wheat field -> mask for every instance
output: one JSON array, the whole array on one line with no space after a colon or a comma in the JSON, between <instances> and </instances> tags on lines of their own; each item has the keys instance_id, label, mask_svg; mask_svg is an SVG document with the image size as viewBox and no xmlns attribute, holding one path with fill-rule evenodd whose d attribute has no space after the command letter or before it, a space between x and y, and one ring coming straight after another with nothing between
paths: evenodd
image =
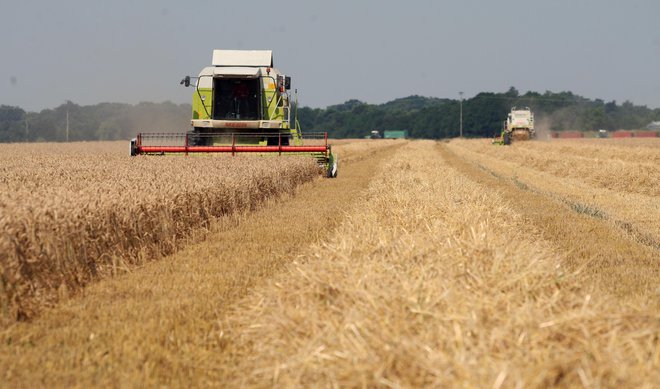
<instances>
[{"instance_id":1,"label":"wheat field","mask_svg":"<svg viewBox=\"0 0 660 389\"><path fill-rule=\"evenodd\" d=\"M26 321L10 321L0 332L0 387L144 386L301 387L660 387L660 225L658 197L660 144L656 140L519 142L509 147L491 146L487 140L419 141L360 141L336 142L341 164L337 180L319 179L309 161L292 159L147 158L136 163L101 144L85 144L85 151L57 151L53 157L37 145L27 153L17 145L4 146L0 204L3 226L24 226L25 230L3 228L3 238L31 255L34 285L49 284L4 305L11 309L32 306ZM96 262L105 271L88 279L70 293L60 287L62 273L77 278L62 262L89 264L91 247L127 248L125 240L150 241L128 228L122 239L90 234L99 219L78 217L100 211L135 222L135 208L125 208L125 202L139 203L150 220L149 230L163 231L147 246L111 252L116 260ZM220 196L228 182L241 190L242 204ZM2 245L3 281L16 261ZM188 215L185 229L174 234L174 210ZM62 256L39 257L34 254L59 243ZM67 235L72 237L87 251L67 251ZM224 211L199 215L199 205ZM272 171L262 176L261 163ZM136 178L123 180L129 169ZM8 232L24 238L10 240Z\"/></svg>"},{"instance_id":2,"label":"wheat field","mask_svg":"<svg viewBox=\"0 0 660 389\"><path fill-rule=\"evenodd\" d=\"M127 158L125 142L109 143L81 143L69 145L44 144L31 146L17 145L0 145L0 221L0 262L2 266L2 287L0 297L5 320L30 318L42 306L51 305L61 295L78 291L91 281L174 252L194 233L207 229L213 218L254 208L266 199L293 191L297 185L308 181L319 175L315 164L307 158L250 159L221 156L212 158Z\"/></svg>"}]
</instances>

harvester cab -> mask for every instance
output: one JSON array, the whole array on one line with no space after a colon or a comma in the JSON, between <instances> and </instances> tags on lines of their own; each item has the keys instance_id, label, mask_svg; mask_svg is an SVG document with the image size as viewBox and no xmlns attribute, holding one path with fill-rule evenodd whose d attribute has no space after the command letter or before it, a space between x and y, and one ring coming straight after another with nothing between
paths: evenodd
<instances>
[{"instance_id":1,"label":"harvester cab","mask_svg":"<svg viewBox=\"0 0 660 389\"><path fill-rule=\"evenodd\" d=\"M181 81L182 86L193 86L191 131L180 134L155 134L141 133L131 141L131 154L204 153L276 153L280 155L310 155L316 159L328 177L337 177L337 159L328 143L327 133L301 133L295 110L297 104L293 106L290 95L291 78L273 67L272 50L213 50L212 66L206 67L195 77L187 76Z\"/></svg>"}]
</instances>

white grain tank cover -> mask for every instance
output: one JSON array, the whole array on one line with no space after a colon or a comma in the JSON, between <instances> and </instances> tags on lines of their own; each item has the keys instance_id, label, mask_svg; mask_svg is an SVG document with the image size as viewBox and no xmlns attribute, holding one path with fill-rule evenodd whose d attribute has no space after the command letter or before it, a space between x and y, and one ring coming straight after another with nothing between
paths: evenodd
<instances>
[{"instance_id":1,"label":"white grain tank cover","mask_svg":"<svg viewBox=\"0 0 660 389\"><path fill-rule=\"evenodd\" d=\"M212 66L245 67L273 67L272 50L213 50Z\"/></svg>"},{"instance_id":2,"label":"white grain tank cover","mask_svg":"<svg viewBox=\"0 0 660 389\"><path fill-rule=\"evenodd\" d=\"M213 67L213 75L216 77L234 77L255 78L259 77L260 73L260 69L257 67Z\"/></svg>"}]
</instances>

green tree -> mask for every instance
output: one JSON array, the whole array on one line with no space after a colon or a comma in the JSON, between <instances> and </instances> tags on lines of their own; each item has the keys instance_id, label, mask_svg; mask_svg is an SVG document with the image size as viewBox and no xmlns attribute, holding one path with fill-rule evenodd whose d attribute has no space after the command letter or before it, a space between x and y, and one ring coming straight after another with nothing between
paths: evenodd
<instances>
[{"instance_id":1,"label":"green tree","mask_svg":"<svg viewBox=\"0 0 660 389\"><path fill-rule=\"evenodd\" d=\"M0 105L0 142L14 142L25 141L26 139L25 123L26 113L22 108L4 105Z\"/></svg>"},{"instance_id":2,"label":"green tree","mask_svg":"<svg viewBox=\"0 0 660 389\"><path fill-rule=\"evenodd\" d=\"M99 126L96 136L97 140L116 140L121 139L121 128L116 122L112 121L103 121Z\"/></svg>"}]
</instances>

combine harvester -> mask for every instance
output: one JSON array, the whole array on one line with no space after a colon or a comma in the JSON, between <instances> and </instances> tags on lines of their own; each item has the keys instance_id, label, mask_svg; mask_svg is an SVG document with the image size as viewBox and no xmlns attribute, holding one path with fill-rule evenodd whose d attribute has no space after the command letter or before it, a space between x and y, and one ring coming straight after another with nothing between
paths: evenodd
<instances>
[{"instance_id":1,"label":"combine harvester","mask_svg":"<svg viewBox=\"0 0 660 389\"><path fill-rule=\"evenodd\" d=\"M529 108L521 109L513 107L507 117L507 119L503 124L503 128L500 137L495 139L492 143L503 145L510 145L513 140L529 140L535 137L534 122L534 115Z\"/></svg>"},{"instance_id":2,"label":"combine harvester","mask_svg":"<svg viewBox=\"0 0 660 389\"><path fill-rule=\"evenodd\" d=\"M327 133L301 133L295 111L292 119L290 91L292 79L273 67L272 51L266 50L255 51L241 50L213 50L212 66L203 68L197 77L187 76L181 81L182 85L194 87L192 106L192 131L184 133L141 133L131 140L130 151L132 156L144 154L161 155L175 153L187 155L191 153L244 153L288 155L308 155L314 157L323 168L327 177L337 177L337 159L328 143Z\"/></svg>"}]
</instances>

